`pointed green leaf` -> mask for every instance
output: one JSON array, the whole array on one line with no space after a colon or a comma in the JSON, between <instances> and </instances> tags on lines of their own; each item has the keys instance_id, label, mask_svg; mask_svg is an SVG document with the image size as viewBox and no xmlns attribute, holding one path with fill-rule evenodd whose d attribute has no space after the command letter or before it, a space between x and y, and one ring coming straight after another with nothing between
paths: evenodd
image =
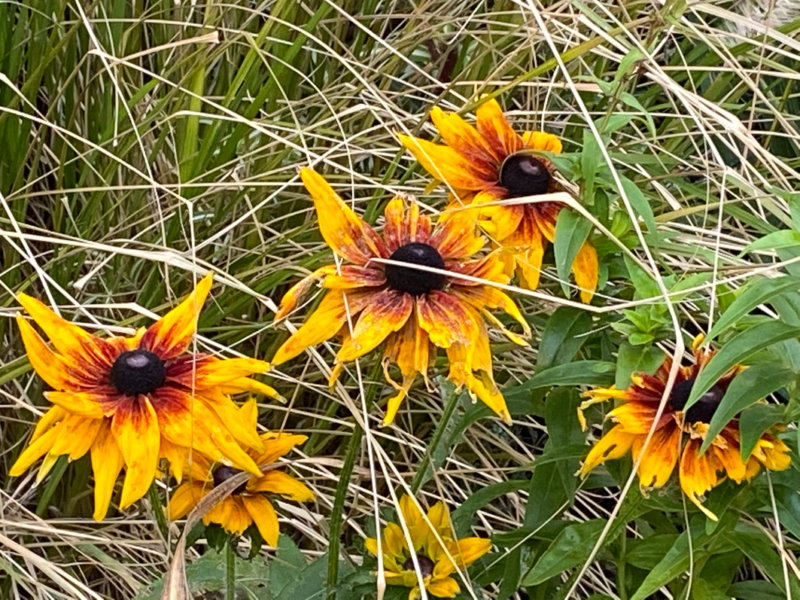
<instances>
[{"instance_id":1,"label":"pointed green leaf","mask_svg":"<svg viewBox=\"0 0 800 600\"><path fill-rule=\"evenodd\" d=\"M588 237L592 227L590 222L571 210L565 209L558 213L555 230L554 247L555 262L558 275L565 295L569 296L569 287L567 283L569 281L572 264L581 247Z\"/></svg>"},{"instance_id":2,"label":"pointed green leaf","mask_svg":"<svg viewBox=\"0 0 800 600\"><path fill-rule=\"evenodd\" d=\"M732 381L714 414L704 441L700 450L701 455L705 451L727 423L746 408L785 385L792 380L793 374L791 370L778 364L770 363L754 365L738 375Z\"/></svg>"},{"instance_id":3,"label":"pointed green leaf","mask_svg":"<svg viewBox=\"0 0 800 600\"><path fill-rule=\"evenodd\" d=\"M773 405L759 404L750 407L743 412L739 421L740 435L740 448L742 459L747 460L754 449L756 444L763 433L776 424L784 421L785 415L785 410L783 406L779 405Z\"/></svg>"},{"instance_id":4,"label":"pointed green leaf","mask_svg":"<svg viewBox=\"0 0 800 600\"><path fill-rule=\"evenodd\" d=\"M740 318L749 313L758 306L786 293L800 290L800 277L785 276L773 279L758 279L751 282L736 298L708 333L707 340L711 340L736 323Z\"/></svg>"},{"instance_id":5,"label":"pointed green leaf","mask_svg":"<svg viewBox=\"0 0 800 600\"><path fill-rule=\"evenodd\" d=\"M688 400L685 406L685 411L696 402L698 398L714 385L720 377L732 367L741 363L758 351L779 341L800 336L800 328L791 327L780 321L772 321L759 324L738 334L725 344L701 371L695 382Z\"/></svg>"}]
</instances>

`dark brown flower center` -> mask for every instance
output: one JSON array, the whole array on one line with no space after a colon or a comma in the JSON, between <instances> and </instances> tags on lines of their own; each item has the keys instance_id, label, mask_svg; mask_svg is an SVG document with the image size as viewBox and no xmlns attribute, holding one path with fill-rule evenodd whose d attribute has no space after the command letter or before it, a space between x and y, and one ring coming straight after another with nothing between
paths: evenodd
<instances>
[{"instance_id":1,"label":"dark brown flower center","mask_svg":"<svg viewBox=\"0 0 800 600\"><path fill-rule=\"evenodd\" d=\"M162 385L166 377L166 368L164 362L154 353L141 349L122 353L115 360L110 372L110 382L119 393L131 396L150 393Z\"/></svg>"},{"instance_id":2,"label":"dark brown flower center","mask_svg":"<svg viewBox=\"0 0 800 600\"><path fill-rule=\"evenodd\" d=\"M221 465L214 469L212 476L214 485L216 487L236 475L243 472L243 471L227 465ZM246 489L247 482L246 481L232 491L235 494L242 494Z\"/></svg>"},{"instance_id":3,"label":"dark brown flower center","mask_svg":"<svg viewBox=\"0 0 800 600\"><path fill-rule=\"evenodd\" d=\"M419 566L420 572L423 578L427 577L433 574L435 563L428 557L420 554L416 554L416 558ZM415 566L413 561L413 557L409 557L402 565L403 570L415 571Z\"/></svg>"},{"instance_id":4,"label":"dark brown flower center","mask_svg":"<svg viewBox=\"0 0 800 600\"><path fill-rule=\"evenodd\" d=\"M445 282L445 275L396 265L386 265L385 272L387 283L392 288L415 296L426 294L435 289L443 289ZM419 242L413 242L401 246L390 255L390 260L429 267L443 269L445 265L443 258L436 248L427 244Z\"/></svg>"},{"instance_id":5,"label":"dark brown flower center","mask_svg":"<svg viewBox=\"0 0 800 600\"><path fill-rule=\"evenodd\" d=\"M699 422L710 423L712 418L724 395L724 391L716 385L707 391L686 411L685 416L686 422L693 423ZM675 384L671 393L669 400L671 407L677 411L683 410L689 398L695 379L691 378Z\"/></svg>"},{"instance_id":6,"label":"dark brown flower center","mask_svg":"<svg viewBox=\"0 0 800 600\"><path fill-rule=\"evenodd\" d=\"M547 193L550 185L551 176L545 164L540 160L528 154L515 154L510 156L503 162L500 172L500 184L508 190L510 197L519 197L537 195Z\"/></svg>"}]
</instances>

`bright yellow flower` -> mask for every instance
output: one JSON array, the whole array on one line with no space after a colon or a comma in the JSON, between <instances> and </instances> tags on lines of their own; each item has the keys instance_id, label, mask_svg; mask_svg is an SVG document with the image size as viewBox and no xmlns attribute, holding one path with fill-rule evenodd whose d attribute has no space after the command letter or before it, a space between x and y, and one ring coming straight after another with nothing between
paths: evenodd
<instances>
[{"instance_id":1,"label":"bright yellow flower","mask_svg":"<svg viewBox=\"0 0 800 600\"><path fill-rule=\"evenodd\" d=\"M694 364L680 368L665 409L656 425L656 429L641 459L637 474L642 488L659 488L667 483L677 463L681 488L688 498L710 518L716 520L716 516L701 504L701 497L728 477L738 483L751 479L762 466L771 470L784 470L790 466L789 448L770 432L764 432L746 463L741 459L738 417L729 422L717 436L703 455L698 455L710 422L732 380L745 368L737 365L724 375L686 411L682 410L688 399L693 385L701 369L711 358L716 351L699 349L700 336L694 344ZM589 399L581 408L611 398L619 399L623 402L607 415L617 424L595 444L588 454L579 473L583 477L606 460L620 458L630 450L634 460L641 454L645 439L652 425L667 382L672 362L668 356L654 376L642 374L632 377L633 384L627 390L596 389L587 393Z\"/></svg>"},{"instance_id":2,"label":"bright yellow flower","mask_svg":"<svg viewBox=\"0 0 800 600\"><path fill-rule=\"evenodd\" d=\"M503 257L510 275L516 269L522 285L528 289L537 289L543 256L547 242L553 242L556 219L563 205L556 202L541 202L501 206L491 204L506 199L533 196L557 191L551 164L546 158L533 156L532 151L562 152L562 142L554 135L538 131L528 131L519 136L511 127L497 102L491 98L477 108L475 127L454 113L447 113L435 106L431 111L431 117L446 145L400 134L399 139L433 177L448 184L463 202L475 205L489 205L480 209L481 225L503 249ZM587 240L582 246L571 266L583 302L590 302L597 286L598 264L596 251Z\"/></svg>"},{"instance_id":3,"label":"bright yellow flower","mask_svg":"<svg viewBox=\"0 0 800 600\"><path fill-rule=\"evenodd\" d=\"M438 347L446 350L450 365L449 379L459 386L463 385L506 421L511 420L504 399L494 382L486 321L501 328L510 339L524 345L521 337L505 329L488 309L501 309L518 321L528 336L530 329L511 297L485 282L505 283L509 279L496 252L479 258L472 258L483 246L483 239L477 235L473 218L463 213L450 215L433 227L429 216L420 214L420 206L414 200L407 206L402 198L394 198L385 208L385 223L381 236L350 209L319 174L307 168L301 171L301 176L315 203L321 233L330 247L349 263L338 268L334 265L322 267L295 285L283 298L275 320L285 317L317 279L329 290L307 322L279 348L271 362L276 365L292 359L309 347L324 342L339 333L345 338L336 358L335 379L344 363L361 357L385 341L384 364L387 380L399 391L388 403L384 424L391 423L417 374L425 375ZM403 377L402 384L396 384L388 374L389 363L396 363ZM407 263L409 267L377 263L372 259L386 259ZM417 266L448 270L448 275L420 270ZM348 314L352 317L353 329L348 328ZM481 280L462 279L461 275Z\"/></svg>"},{"instance_id":4,"label":"bright yellow flower","mask_svg":"<svg viewBox=\"0 0 800 600\"><path fill-rule=\"evenodd\" d=\"M284 472L266 469L260 471L203 516L204 524L217 523L230 533L240 535L254 522L263 539L271 546L277 546L279 534L279 525L277 515L271 503L264 494L269 493L277 494L298 502L306 502L314 499L314 494L306 485ZM170 519L179 519L187 514L216 486L242 471L224 464L213 464L203 456L195 456L189 469L188 479L176 489L169 502L168 511ZM263 443L263 452L247 452L257 465L265 467L281 458L295 446L304 443L307 436L268 432L260 436ZM242 419L253 427L256 427L257 409L255 401L251 399L242 408Z\"/></svg>"},{"instance_id":5,"label":"bright yellow flower","mask_svg":"<svg viewBox=\"0 0 800 600\"><path fill-rule=\"evenodd\" d=\"M95 481L95 519L100 520L106 515L116 479L124 467L126 471L119 507L125 508L143 496L156 476L160 456L168 459L174 476L180 477L190 448L219 461L225 461L253 473L259 472L255 463L239 444L260 450L264 447L254 425L242 423L237 407L227 394L253 390L274 397L274 389L247 377L269 370L269 363L249 358L223 359L187 351L195 331L198 314L211 287L212 277L209 273L181 304L147 329L139 329L133 337L99 338L58 316L40 301L21 293L18 300L49 339L49 345L20 314L16 319L32 367L53 390L44 394L53 405L39 421L27 448L22 452L9 473L17 477L44 456L37 481L43 478L62 454L74 461L90 451Z\"/></svg>"},{"instance_id":6,"label":"bright yellow flower","mask_svg":"<svg viewBox=\"0 0 800 600\"><path fill-rule=\"evenodd\" d=\"M419 577L412 556L415 555L418 568L427 593L438 598L453 598L460 590L458 583L451 575L458 569L465 569L492 548L490 540L477 537L453 539L453 530L448 511L442 502L436 503L427 513L427 522L412 497L405 495L398 502L403 521L407 527L413 548L409 547L401 525L391 522L384 528L381 540L381 547L384 564L384 573L387 585L397 585L411 588L408 600L413 600L420 597ZM377 538L368 538L365 542L366 549L377 557L378 549Z\"/></svg>"}]
</instances>

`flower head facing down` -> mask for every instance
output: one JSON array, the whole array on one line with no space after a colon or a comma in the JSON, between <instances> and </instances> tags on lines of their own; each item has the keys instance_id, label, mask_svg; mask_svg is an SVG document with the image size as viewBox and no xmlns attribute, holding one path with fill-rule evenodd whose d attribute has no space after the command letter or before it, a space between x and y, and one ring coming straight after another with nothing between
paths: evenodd
<instances>
[{"instance_id":1,"label":"flower head facing down","mask_svg":"<svg viewBox=\"0 0 800 600\"><path fill-rule=\"evenodd\" d=\"M702 336L694 342L694 363L680 368L661 418L654 424L657 410L666 387L672 362L669 356L654 375L639 374L632 377L633 384L627 390L596 389L586 393L589 398L581 408L612 398L622 400L621 404L607 414L616 423L590 450L580 470L583 478L593 469L607 460L619 458L631 451L634 461L641 455L637 474L642 488L660 488L668 482L677 463L680 485L686 496L710 518L716 520L716 516L703 506L701 497L727 478L739 483L752 479L762 466L771 470L784 470L791 464L788 447L770 431L762 434L749 458L745 462L741 456L740 436L737 417L727 423L703 454L699 452L707 433L710 422L731 382L745 367L735 366L725 374L687 410L683 411L700 371L716 351L699 349ZM644 441L653 425L655 431L647 447L643 450Z\"/></svg>"},{"instance_id":2,"label":"flower head facing down","mask_svg":"<svg viewBox=\"0 0 800 600\"><path fill-rule=\"evenodd\" d=\"M493 379L487 324L492 323L518 344L525 344L522 337L506 329L489 310L500 309L513 317L529 336L529 326L510 297L490 284L507 282L508 278L497 252L478 258L473 257L483 246L483 239L476 234L473 218L463 213L446 215L434 226L414 200L408 204L401 198L391 200L385 210L385 224L381 235L357 216L316 172L307 168L301 171L301 176L315 203L321 233L329 246L349 264L323 266L291 288L283 298L276 319L286 317L314 282L319 281L328 291L313 314L276 352L271 364L277 365L297 356L307 348L324 342L339 333L345 338L336 358L335 379L344 363L358 359L385 341L384 364L387 380L399 391L388 403L384 424L392 422L403 399L418 374L425 375L438 347L446 350L450 365L449 378L459 386L463 385L503 419L510 420L505 402ZM400 384L394 382L387 369L392 362L398 366L403 380ZM381 263L381 258L398 264Z\"/></svg>"},{"instance_id":3,"label":"flower head facing down","mask_svg":"<svg viewBox=\"0 0 800 600\"><path fill-rule=\"evenodd\" d=\"M452 575L457 569L465 569L491 549L491 540L475 537L454 539L452 526L447 509L442 502L435 503L424 517L413 498L405 495L399 500L400 517L408 532L409 544L401 524L389 523L384 529L381 538L381 548L384 565L384 573L387 585L397 585L411 588L408 599L413 600L420 597L420 578L428 594L441 598L453 598L459 591L459 584ZM368 538L365 542L366 549L373 555L378 555L378 542L376 538Z\"/></svg>"},{"instance_id":4,"label":"flower head facing down","mask_svg":"<svg viewBox=\"0 0 800 600\"><path fill-rule=\"evenodd\" d=\"M254 522L263 539L273 548L277 545L279 534L279 524L277 514L266 493L276 494L297 502L306 502L314 500L314 494L308 486L286 473L266 466L276 462L296 446L305 442L307 438L303 435L268 432L260 436L263 446L263 451L248 450L248 454L261 469L203 516L204 524L215 523L230 533L240 535ZM195 456L186 479L175 491L169 501L168 510L169 517L173 520L181 518L187 514L215 487L243 470L224 464L214 464L203 456ZM257 407L254 400L249 400L241 409L242 419L256 427Z\"/></svg>"},{"instance_id":5,"label":"flower head facing down","mask_svg":"<svg viewBox=\"0 0 800 600\"><path fill-rule=\"evenodd\" d=\"M497 204L503 200L541 195L557 191L551 164L546 158L533 154L538 151L561 153L562 143L555 135L535 130L518 135L506 119L498 103L491 98L478 107L474 126L454 113L447 113L435 106L431 111L431 117L445 144L437 144L423 139L400 135L401 142L433 177L447 184L454 192L462 204L469 203L479 209L481 225L503 249L502 257L510 275L516 270L523 286L533 290L538 286L543 256L547 242L554 242L556 218L563 206L557 202L547 201L518 204ZM583 302L590 302L597 286L598 272L597 254L588 240L583 245L573 261L572 270Z\"/></svg>"},{"instance_id":6,"label":"flower head facing down","mask_svg":"<svg viewBox=\"0 0 800 600\"><path fill-rule=\"evenodd\" d=\"M201 307L211 287L212 278L209 274L181 304L148 328L137 331L134 336L103 338L90 334L78 326L63 319L38 300L20 293L19 301L49 339L47 343L26 319L17 314L17 321L30 362L37 373L53 390L44 394L53 405L40 419L27 448L22 452L9 473L17 477L43 456L38 478L43 478L62 454L74 461L90 451L95 481L95 518L100 521L106 514L117 477L124 467L126 473L119 507L125 508L144 495L156 476L160 457L166 458L178 478L191 449L257 474L257 466L240 445L260 450L264 446L254 426L243 424L228 393L253 391L275 396L273 389L247 376L269 370L269 363L249 358L221 359L188 351Z\"/></svg>"}]
</instances>

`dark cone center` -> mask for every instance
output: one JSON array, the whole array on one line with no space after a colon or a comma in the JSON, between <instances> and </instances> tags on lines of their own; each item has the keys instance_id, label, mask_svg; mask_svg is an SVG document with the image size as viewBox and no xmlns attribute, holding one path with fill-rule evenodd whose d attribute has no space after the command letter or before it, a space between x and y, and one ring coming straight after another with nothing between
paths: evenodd
<instances>
[{"instance_id":1,"label":"dark cone center","mask_svg":"<svg viewBox=\"0 0 800 600\"><path fill-rule=\"evenodd\" d=\"M510 197L519 197L546 194L550 186L551 176L545 164L540 160L530 155L524 154L516 154L508 157L501 166L500 175L500 184L508 190Z\"/></svg>"},{"instance_id":2,"label":"dark cone center","mask_svg":"<svg viewBox=\"0 0 800 600\"><path fill-rule=\"evenodd\" d=\"M422 577L424 578L432 575L434 570L435 564L431 559L426 556L417 553L416 557ZM413 561L413 557L409 557L402 565L403 570L415 571L415 566Z\"/></svg>"},{"instance_id":3,"label":"dark cone center","mask_svg":"<svg viewBox=\"0 0 800 600\"><path fill-rule=\"evenodd\" d=\"M691 406L685 414L685 421L689 423L703 422L709 424L724 395L724 391L717 386L713 386L699 398L697 402ZM671 407L677 411L681 411L688 401L695 379L693 378L678 383L674 386L669 400Z\"/></svg>"},{"instance_id":4,"label":"dark cone center","mask_svg":"<svg viewBox=\"0 0 800 600\"><path fill-rule=\"evenodd\" d=\"M166 368L164 362L154 353L144 350L135 350L121 353L114 362L110 374L110 383L122 394L133 396L150 393L162 385L166 377Z\"/></svg>"},{"instance_id":5,"label":"dark cone center","mask_svg":"<svg viewBox=\"0 0 800 600\"><path fill-rule=\"evenodd\" d=\"M243 472L243 471L227 465L219 465L213 472L213 481L215 488L235 475ZM233 494L242 494L246 489L247 482L245 482L233 490Z\"/></svg>"},{"instance_id":6,"label":"dark cone center","mask_svg":"<svg viewBox=\"0 0 800 600\"><path fill-rule=\"evenodd\" d=\"M445 275L396 265L386 265L385 272L387 283L392 288L415 296L426 294L435 289L443 289L445 282ZM436 248L427 244L419 242L413 242L404 245L395 250L389 258L394 261L435 268L444 269L445 265L443 258Z\"/></svg>"}]
</instances>

